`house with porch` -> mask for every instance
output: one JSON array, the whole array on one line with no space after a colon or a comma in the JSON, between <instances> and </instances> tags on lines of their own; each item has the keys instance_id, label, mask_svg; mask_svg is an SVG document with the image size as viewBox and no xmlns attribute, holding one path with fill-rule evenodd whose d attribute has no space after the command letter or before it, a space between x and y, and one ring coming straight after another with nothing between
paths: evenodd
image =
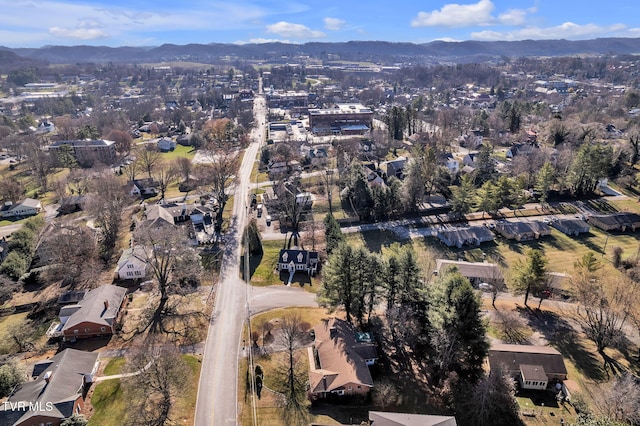
<instances>
[{"instance_id":1,"label":"house with porch","mask_svg":"<svg viewBox=\"0 0 640 426\"><path fill-rule=\"evenodd\" d=\"M0 217L5 218L15 218L22 217L31 216L39 214L42 210L42 205L40 201L35 199L29 198L25 198L25 199L15 204L10 201L5 202L3 206L0 209Z\"/></svg>"},{"instance_id":2,"label":"house with porch","mask_svg":"<svg viewBox=\"0 0 640 426\"><path fill-rule=\"evenodd\" d=\"M87 352L68 348L48 359L39 362L34 365L32 376L36 379L27 381L17 387L4 404L0 404L0 424L8 426L38 426L42 425L57 426L75 413L81 414L85 413L85 398L88 390L93 382L99 365L97 352Z\"/></svg>"},{"instance_id":3,"label":"house with porch","mask_svg":"<svg viewBox=\"0 0 640 426\"><path fill-rule=\"evenodd\" d=\"M74 341L79 338L86 338L112 335L116 333L116 324L119 313L125 299L126 289L122 287L106 284L86 292L82 300L77 303L63 306L59 313L59 322L54 322L46 333L50 337L61 337L66 341Z\"/></svg>"},{"instance_id":4,"label":"house with porch","mask_svg":"<svg viewBox=\"0 0 640 426\"><path fill-rule=\"evenodd\" d=\"M286 271L291 273L300 272L304 272L311 276L313 276L317 270L319 261L319 255L317 251L310 251L298 249L281 249L279 255L278 262L276 268L279 271Z\"/></svg>"},{"instance_id":5,"label":"house with porch","mask_svg":"<svg viewBox=\"0 0 640 426\"><path fill-rule=\"evenodd\" d=\"M309 384L308 395L311 400L357 396L366 397L373 386L373 381L368 367L374 365L378 357L376 347L368 333L359 333L351 323L342 320L331 318L314 327L314 342L312 347L308 348L309 364Z\"/></svg>"},{"instance_id":6,"label":"house with porch","mask_svg":"<svg viewBox=\"0 0 640 426\"><path fill-rule=\"evenodd\" d=\"M516 380L522 389L545 390L551 384L567 380L567 371L562 354L554 348L549 346L522 345L512 344L495 344L490 347L488 358L490 370L494 370L501 366Z\"/></svg>"}]
</instances>

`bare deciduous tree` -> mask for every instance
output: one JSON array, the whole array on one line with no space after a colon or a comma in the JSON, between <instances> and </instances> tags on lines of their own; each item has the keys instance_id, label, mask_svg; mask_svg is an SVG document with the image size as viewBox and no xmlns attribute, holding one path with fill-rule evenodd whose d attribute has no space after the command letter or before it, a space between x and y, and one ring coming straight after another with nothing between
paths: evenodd
<instances>
[{"instance_id":1,"label":"bare deciduous tree","mask_svg":"<svg viewBox=\"0 0 640 426\"><path fill-rule=\"evenodd\" d=\"M135 240L144 247L145 260L152 275L158 283L160 298L157 306L150 306L150 316L149 321L143 329L147 329L152 333L168 333L183 337L188 330L183 329L184 323L191 317L200 317L202 313L192 312L179 312L176 306L170 303L170 296L175 294L182 295L191 292L198 283L201 269L200 261L194 250L188 246L188 240L185 230L168 226L160 227L143 227L136 230Z\"/></svg>"},{"instance_id":2,"label":"bare deciduous tree","mask_svg":"<svg viewBox=\"0 0 640 426\"><path fill-rule=\"evenodd\" d=\"M152 178L152 174L155 167L160 160L160 152L156 150L156 147L152 145L145 145L136 149L136 161L138 161L142 169L146 171L149 178Z\"/></svg>"},{"instance_id":3,"label":"bare deciduous tree","mask_svg":"<svg viewBox=\"0 0 640 426\"><path fill-rule=\"evenodd\" d=\"M640 424L640 384L629 372L617 377L607 386L602 389L598 392L594 392L594 398L596 406L605 417L627 424L635 425Z\"/></svg>"},{"instance_id":4,"label":"bare deciduous tree","mask_svg":"<svg viewBox=\"0 0 640 426\"><path fill-rule=\"evenodd\" d=\"M192 380L192 372L180 355L177 348L169 348L151 344L138 351L128 358L127 366L130 371L139 373L126 378L123 382L127 399L130 403L128 413L127 424L146 426L161 426L172 423L171 419L172 409L176 398L183 389L185 382Z\"/></svg>"},{"instance_id":5,"label":"bare deciduous tree","mask_svg":"<svg viewBox=\"0 0 640 426\"><path fill-rule=\"evenodd\" d=\"M94 223L101 229L100 247L101 255L104 259L109 259L115 246L120 228L122 212L130 197L117 177L110 173L106 173L97 179L93 179L91 183L91 193L88 197L87 206L87 210L94 219Z\"/></svg>"},{"instance_id":6,"label":"bare deciduous tree","mask_svg":"<svg viewBox=\"0 0 640 426\"><path fill-rule=\"evenodd\" d=\"M304 405L305 393L306 373L298 361L298 357L296 351L302 344L305 333L308 328L308 324L302 323L299 313L287 313L282 318L279 337L280 343L285 349L286 357L286 361L280 367L276 373L284 384L283 419L287 424L305 424L308 414Z\"/></svg>"},{"instance_id":7,"label":"bare deciduous tree","mask_svg":"<svg viewBox=\"0 0 640 426\"><path fill-rule=\"evenodd\" d=\"M46 236L45 240L40 243L46 253L49 267L46 271L46 275L52 280L63 280L64 285L77 285L95 278L96 271L100 270L97 260L97 249L95 236L89 228L71 224L63 224Z\"/></svg>"},{"instance_id":8,"label":"bare deciduous tree","mask_svg":"<svg viewBox=\"0 0 640 426\"><path fill-rule=\"evenodd\" d=\"M238 172L240 163L239 151L219 149L214 151L209 150L208 159L208 163L204 164L200 167L199 174L203 181L211 185L212 194L217 200L219 207L217 215L217 220L218 224L222 224L222 217L224 209L232 191L236 184L236 176Z\"/></svg>"},{"instance_id":9,"label":"bare deciduous tree","mask_svg":"<svg viewBox=\"0 0 640 426\"><path fill-rule=\"evenodd\" d=\"M635 301L634 293L635 291L634 284L625 279L601 274L584 274L578 275L574 282L576 298L579 305L575 312L574 317L587 337L595 343L598 353L603 357L605 372L609 366L615 373L616 362L605 353L605 349L614 345L624 336L624 328L632 313Z\"/></svg>"},{"instance_id":10,"label":"bare deciduous tree","mask_svg":"<svg viewBox=\"0 0 640 426\"><path fill-rule=\"evenodd\" d=\"M158 188L160 191L161 199L164 200L166 192L168 188L174 181L176 177L176 172L174 168L169 166L162 165L153 173L154 180L157 182Z\"/></svg>"}]
</instances>

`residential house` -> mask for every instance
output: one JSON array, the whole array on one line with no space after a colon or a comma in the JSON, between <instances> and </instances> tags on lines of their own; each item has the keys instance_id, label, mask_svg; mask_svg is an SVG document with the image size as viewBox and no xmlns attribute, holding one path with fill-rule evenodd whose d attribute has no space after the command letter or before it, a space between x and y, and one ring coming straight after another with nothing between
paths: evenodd
<instances>
[{"instance_id":1,"label":"residential house","mask_svg":"<svg viewBox=\"0 0 640 426\"><path fill-rule=\"evenodd\" d=\"M144 198L152 197L157 195L157 191L158 185L153 178L146 178L142 179L137 179L130 182L130 194L134 196L138 196Z\"/></svg>"},{"instance_id":2,"label":"residential house","mask_svg":"<svg viewBox=\"0 0 640 426\"><path fill-rule=\"evenodd\" d=\"M59 426L64 419L71 417L74 413L83 414L85 410L85 396L94 379L99 364L97 352L87 352L74 349L66 349L50 358L39 362L35 364L32 375L36 379L20 384L4 404L0 404L0 424L8 426L40 426L44 425Z\"/></svg>"},{"instance_id":3,"label":"residential house","mask_svg":"<svg viewBox=\"0 0 640 426\"><path fill-rule=\"evenodd\" d=\"M174 224L182 223L189 220L191 213L195 207L193 204L179 203L167 203L159 206L159 208L166 210L173 218Z\"/></svg>"},{"instance_id":4,"label":"residential house","mask_svg":"<svg viewBox=\"0 0 640 426\"><path fill-rule=\"evenodd\" d=\"M393 160L388 161L381 163L381 167L388 177L396 176L399 180L404 178L404 170L408 162L407 157L401 156Z\"/></svg>"},{"instance_id":5,"label":"residential house","mask_svg":"<svg viewBox=\"0 0 640 426\"><path fill-rule=\"evenodd\" d=\"M148 265L145 251L143 246L136 246L124 250L118 261L115 272L115 278L122 280L141 280L146 278Z\"/></svg>"},{"instance_id":6,"label":"residential house","mask_svg":"<svg viewBox=\"0 0 640 426\"><path fill-rule=\"evenodd\" d=\"M10 201L5 202L3 206L0 209L0 217L5 218L16 218L37 215L42 211L42 205L40 201L35 199L29 198L25 198L25 199L15 204Z\"/></svg>"},{"instance_id":7,"label":"residential house","mask_svg":"<svg viewBox=\"0 0 640 426\"><path fill-rule=\"evenodd\" d=\"M570 236L577 236L582 233L587 233L590 231L590 227L588 223L583 220L579 219L559 219L551 222L551 226L563 233Z\"/></svg>"},{"instance_id":8,"label":"residential house","mask_svg":"<svg viewBox=\"0 0 640 426\"><path fill-rule=\"evenodd\" d=\"M475 168L476 166L476 158L479 153L477 151L475 152L470 152L464 156L462 161L463 165L464 166L471 167Z\"/></svg>"},{"instance_id":9,"label":"residential house","mask_svg":"<svg viewBox=\"0 0 640 426\"><path fill-rule=\"evenodd\" d=\"M327 150L323 147L316 148L310 149L307 155L308 158L312 167L321 167L327 165L328 155Z\"/></svg>"},{"instance_id":10,"label":"residential house","mask_svg":"<svg viewBox=\"0 0 640 426\"><path fill-rule=\"evenodd\" d=\"M520 241L535 239L551 234L551 229L548 225L541 221L523 222L505 222L496 223L495 230L504 237L508 239L513 239Z\"/></svg>"},{"instance_id":11,"label":"residential house","mask_svg":"<svg viewBox=\"0 0 640 426\"><path fill-rule=\"evenodd\" d=\"M175 224L174 217L171 212L164 208L160 205L156 204L151 204L145 206L145 219L140 225L140 227L157 228L167 226L174 226Z\"/></svg>"},{"instance_id":12,"label":"residential house","mask_svg":"<svg viewBox=\"0 0 640 426\"><path fill-rule=\"evenodd\" d=\"M83 210L87 200L87 197L83 196L73 195L71 196L67 196L61 199L60 204L58 208L58 213L62 215L69 214L79 211Z\"/></svg>"},{"instance_id":13,"label":"residential house","mask_svg":"<svg viewBox=\"0 0 640 426\"><path fill-rule=\"evenodd\" d=\"M551 383L567 380L567 371L562 354L554 348L549 346L542 346L507 344L495 344L490 348L488 357L490 369L494 370L500 366L512 375L519 383L521 388L543 390Z\"/></svg>"},{"instance_id":14,"label":"residential house","mask_svg":"<svg viewBox=\"0 0 640 426\"><path fill-rule=\"evenodd\" d=\"M436 267L433 273L437 275L450 268L455 268L461 275L465 277L474 285L484 282L492 284L498 284L504 282L504 278L500 269L496 264L484 262L477 262L457 261L442 259L436 259Z\"/></svg>"},{"instance_id":15,"label":"residential house","mask_svg":"<svg viewBox=\"0 0 640 426\"><path fill-rule=\"evenodd\" d=\"M443 153L438 156L438 163L445 166L448 170L451 176L457 175L460 169L460 162L457 158L456 160L451 153Z\"/></svg>"},{"instance_id":16,"label":"residential house","mask_svg":"<svg viewBox=\"0 0 640 426\"><path fill-rule=\"evenodd\" d=\"M308 395L311 400L324 399L333 397L352 396L367 396L374 384L368 367L374 364L377 359L377 350L368 333L358 333L353 325L343 320L331 318L314 327L314 340L313 347L308 348L309 362L309 386Z\"/></svg>"},{"instance_id":17,"label":"residential house","mask_svg":"<svg viewBox=\"0 0 640 426\"><path fill-rule=\"evenodd\" d=\"M482 145L483 140L483 136L479 130L475 130L470 134L465 134L458 137L458 142L461 147L465 147L469 148L474 149Z\"/></svg>"},{"instance_id":18,"label":"residential house","mask_svg":"<svg viewBox=\"0 0 640 426\"><path fill-rule=\"evenodd\" d=\"M160 152L167 152L174 151L176 147L176 142L170 138L165 137L160 139L157 143L157 147Z\"/></svg>"},{"instance_id":19,"label":"residential house","mask_svg":"<svg viewBox=\"0 0 640 426\"><path fill-rule=\"evenodd\" d=\"M199 244L205 244L213 242L215 239L215 226L214 222L215 210L206 206L196 206L190 216L196 239Z\"/></svg>"},{"instance_id":20,"label":"residential house","mask_svg":"<svg viewBox=\"0 0 640 426\"><path fill-rule=\"evenodd\" d=\"M400 413L391 412L369 411L369 425L372 426L458 426L454 416L445 416L418 414Z\"/></svg>"},{"instance_id":21,"label":"residential house","mask_svg":"<svg viewBox=\"0 0 640 426\"><path fill-rule=\"evenodd\" d=\"M89 167L96 163L100 163L110 165L116 162L116 157L115 142L106 140L93 140L87 139L85 140L72 140L55 142L49 146L49 152L56 153L61 150L66 146L71 148L71 152L78 164L84 167Z\"/></svg>"},{"instance_id":22,"label":"residential house","mask_svg":"<svg viewBox=\"0 0 640 426\"><path fill-rule=\"evenodd\" d=\"M506 158L513 158L519 155L527 155L540 150L540 146L535 143L517 143L510 147L506 152Z\"/></svg>"},{"instance_id":23,"label":"residential house","mask_svg":"<svg viewBox=\"0 0 640 426\"><path fill-rule=\"evenodd\" d=\"M62 337L66 341L74 341L79 338L86 338L112 335L116 333L116 323L118 315L123 304L126 292L125 288L108 284L104 284L87 292L82 300L76 304L70 304L62 307L59 314L59 322L54 322L46 333L50 337Z\"/></svg>"},{"instance_id":24,"label":"residential house","mask_svg":"<svg viewBox=\"0 0 640 426\"><path fill-rule=\"evenodd\" d=\"M495 236L487 227L481 226L472 226L470 227L445 229L438 231L437 237L441 242L450 247L454 246L460 248L465 245L472 246L478 246L482 243L494 240Z\"/></svg>"},{"instance_id":25,"label":"residential house","mask_svg":"<svg viewBox=\"0 0 640 426\"><path fill-rule=\"evenodd\" d=\"M299 272L304 272L310 275L314 275L317 270L319 261L319 256L317 251L311 251L296 249L281 249L279 255L278 262L276 267L278 271Z\"/></svg>"},{"instance_id":26,"label":"residential house","mask_svg":"<svg viewBox=\"0 0 640 426\"><path fill-rule=\"evenodd\" d=\"M590 215L587 220L589 224L606 231L619 231L624 232L630 230L634 232L640 227L640 215L635 213L623 212L618 212L618 213L599 215Z\"/></svg>"}]
</instances>

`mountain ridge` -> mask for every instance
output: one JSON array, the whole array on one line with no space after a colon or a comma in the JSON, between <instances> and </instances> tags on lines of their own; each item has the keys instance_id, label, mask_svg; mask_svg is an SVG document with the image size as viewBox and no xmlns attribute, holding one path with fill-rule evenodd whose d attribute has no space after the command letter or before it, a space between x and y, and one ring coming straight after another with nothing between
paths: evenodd
<instances>
[{"instance_id":1,"label":"mountain ridge","mask_svg":"<svg viewBox=\"0 0 640 426\"><path fill-rule=\"evenodd\" d=\"M11 52L19 57L56 64L73 63L138 63L184 61L212 63L226 57L256 61L283 60L302 55L307 55L323 59L334 59L383 63L406 62L408 58L413 62L431 63L447 61L454 62L473 62L504 57L551 56L623 54L640 54L640 38L598 38L589 40L563 40L481 41L434 41L427 43L418 43L379 41L315 42L296 44L276 42L260 44L196 43L181 45L168 43L157 46L134 47L130 46L115 47L82 45L72 46L44 46L40 48L11 48L0 46L0 52Z\"/></svg>"}]
</instances>

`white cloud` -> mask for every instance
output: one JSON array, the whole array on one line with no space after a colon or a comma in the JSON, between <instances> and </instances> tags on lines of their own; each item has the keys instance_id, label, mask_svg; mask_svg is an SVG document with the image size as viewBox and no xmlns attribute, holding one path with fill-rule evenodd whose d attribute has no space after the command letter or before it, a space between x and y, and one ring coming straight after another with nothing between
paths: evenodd
<instances>
[{"instance_id":1,"label":"white cloud","mask_svg":"<svg viewBox=\"0 0 640 426\"><path fill-rule=\"evenodd\" d=\"M495 7L491 0L481 0L477 3L465 5L454 3L444 5L441 9L430 12L419 12L417 17L411 23L412 27L435 26L458 27L483 25L488 25L494 21L491 14Z\"/></svg>"},{"instance_id":2,"label":"white cloud","mask_svg":"<svg viewBox=\"0 0 640 426\"><path fill-rule=\"evenodd\" d=\"M501 24L511 26L518 26L522 25L526 23L526 18L528 14L536 12L536 8L532 8L527 10L521 9L510 9L503 13L498 16L498 20Z\"/></svg>"},{"instance_id":3,"label":"white cloud","mask_svg":"<svg viewBox=\"0 0 640 426\"><path fill-rule=\"evenodd\" d=\"M102 30L98 28L78 28L72 29L57 27L51 27L48 32L53 36L57 37L84 40L92 40L104 38L108 38L109 34Z\"/></svg>"},{"instance_id":4,"label":"white cloud","mask_svg":"<svg viewBox=\"0 0 640 426\"><path fill-rule=\"evenodd\" d=\"M271 33L276 34L282 37L288 37L298 39L318 38L325 37L325 33L316 30L312 30L304 25L280 21L280 22L273 24L267 26L267 33Z\"/></svg>"},{"instance_id":5,"label":"white cloud","mask_svg":"<svg viewBox=\"0 0 640 426\"><path fill-rule=\"evenodd\" d=\"M560 25L549 27L528 27L512 31L505 32L493 31L484 31L471 33L471 38L476 40L493 41L501 40L510 41L532 39L587 39L604 36L630 36L639 29L627 29L626 25L622 24L616 24L608 26L602 26L595 24L589 24L581 25L570 22L566 22Z\"/></svg>"},{"instance_id":6,"label":"white cloud","mask_svg":"<svg viewBox=\"0 0 640 426\"><path fill-rule=\"evenodd\" d=\"M250 44L248 43L255 44L276 43L294 44L292 43L295 43L288 40L279 39L257 38L252 38L247 41L236 41L233 43L239 45Z\"/></svg>"},{"instance_id":7,"label":"white cloud","mask_svg":"<svg viewBox=\"0 0 640 426\"><path fill-rule=\"evenodd\" d=\"M342 29L346 23L346 21L336 18L329 17L325 17L324 20L325 28L328 30L334 31L338 31Z\"/></svg>"}]
</instances>

